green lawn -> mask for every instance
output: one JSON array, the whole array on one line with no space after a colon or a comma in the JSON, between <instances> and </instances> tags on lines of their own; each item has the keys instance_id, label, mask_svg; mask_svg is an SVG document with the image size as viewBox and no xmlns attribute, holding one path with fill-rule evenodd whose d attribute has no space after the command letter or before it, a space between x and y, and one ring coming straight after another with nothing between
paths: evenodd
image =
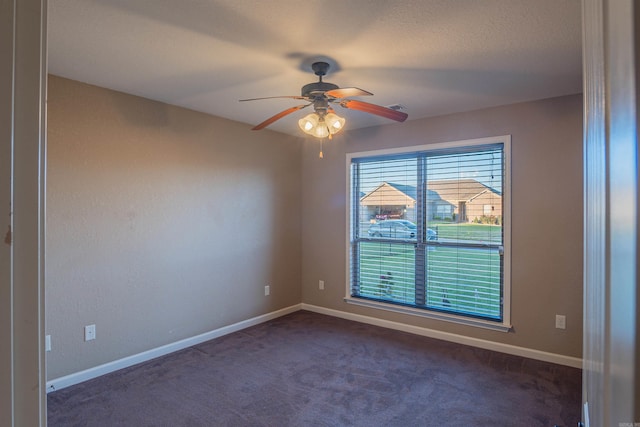
<instances>
[{"instance_id":1,"label":"green lawn","mask_svg":"<svg viewBox=\"0 0 640 427\"><path fill-rule=\"evenodd\" d=\"M485 241L495 243L500 243L502 240L502 227L497 225L466 223L458 223L431 221L428 226L430 228L437 231L439 238L451 239L470 240Z\"/></svg>"},{"instance_id":2,"label":"green lawn","mask_svg":"<svg viewBox=\"0 0 640 427\"><path fill-rule=\"evenodd\" d=\"M451 247L429 247L426 253L427 276L426 281L426 302L428 307L447 310L462 311L483 316L500 317L500 258L497 250L459 248ZM360 242L360 258L361 296L378 298L400 303L415 304L415 252L413 244L394 243Z\"/></svg>"}]
</instances>

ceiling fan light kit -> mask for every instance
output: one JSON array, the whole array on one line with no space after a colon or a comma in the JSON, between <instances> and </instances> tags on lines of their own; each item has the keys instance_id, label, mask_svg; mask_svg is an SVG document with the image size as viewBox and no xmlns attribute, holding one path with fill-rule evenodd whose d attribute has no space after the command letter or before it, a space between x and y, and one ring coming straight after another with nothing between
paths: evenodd
<instances>
[{"instance_id":1,"label":"ceiling fan light kit","mask_svg":"<svg viewBox=\"0 0 640 427\"><path fill-rule=\"evenodd\" d=\"M316 113L311 113L298 121L299 126L303 132L318 138L324 138L328 137L330 139L344 127L345 119L336 115L335 113L328 113L323 116Z\"/></svg>"}]
</instances>

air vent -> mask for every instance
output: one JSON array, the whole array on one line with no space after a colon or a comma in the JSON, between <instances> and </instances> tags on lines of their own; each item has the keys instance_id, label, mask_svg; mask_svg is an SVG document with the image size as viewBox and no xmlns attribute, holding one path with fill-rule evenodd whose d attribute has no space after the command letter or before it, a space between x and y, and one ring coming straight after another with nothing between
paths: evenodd
<instances>
[{"instance_id":1,"label":"air vent","mask_svg":"<svg viewBox=\"0 0 640 427\"><path fill-rule=\"evenodd\" d=\"M402 110L406 110L406 108L404 105L398 104L395 104L387 106L387 108L397 111Z\"/></svg>"}]
</instances>

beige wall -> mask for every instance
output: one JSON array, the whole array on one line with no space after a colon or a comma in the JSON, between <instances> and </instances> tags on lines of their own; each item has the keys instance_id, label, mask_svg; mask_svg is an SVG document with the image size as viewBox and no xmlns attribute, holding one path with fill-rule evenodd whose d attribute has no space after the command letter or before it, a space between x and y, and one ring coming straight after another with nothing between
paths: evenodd
<instances>
[{"instance_id":1,"label":"beige wall","mask_svg":"<svg viewBox=\"0 0 640 427\"><path fill-rule=\"evenodd\" d=\"M251 132L247 125L52 76L49 81L48 122L46 333L52 335L53 351L47 354L48 378L53 379L301 302L301 140L269 131ZM90 324L97 325L97 340L83 342L83 326ZM264 285L271 285L271 296L264 297Z\"/></svg>"},{"instance_id":2,"label":"beige wall","mask_svg":"<svg viewBox=\"0 0 640 427\"><path fill-rule=\"evenodd\" d=\"M319 143L268 131L250 132L247 125L52 76L49 81L47 207L46 333L52 335L53 351L47 354L48 379L70 374L301 302L574 357L581 357L582 281L582 97L577 95L347 132L324 145L324 159L318 159ZM342 301L346 291L346 178L345 153L490 136L512 134L512 316L514 332L502 333L349 305ZM84 343L83 326L97 324L97 340ZM555 313L567 315L567 330L554 329ZM271 296L264 297L265 284L271 285ZM318 280L325 280L325 291L318 291Z\"/></svg>"},{"instance_id":3,"label":"beige wall","mask_svg":"<svg viewBox=\"0 0 640 427\"><path fill-rule=\"evenodd\" d=\"M306 140L303 152L303 258L302 262L303 302L333 309L391 320L438 330L575 357L581 357L582 343L582 96L575 95L532 102L352 131L325 144L323 161L318 159L319 145L314 141ZM513 332L505 333L349 305L343 301L346 291L346 178L345 153L494 136L512 134L512 314ZM567 315L567 330L555 329L555 314ZM325 280L325 291L318 290L318 280Z\"/></svg>"}]
</instances>

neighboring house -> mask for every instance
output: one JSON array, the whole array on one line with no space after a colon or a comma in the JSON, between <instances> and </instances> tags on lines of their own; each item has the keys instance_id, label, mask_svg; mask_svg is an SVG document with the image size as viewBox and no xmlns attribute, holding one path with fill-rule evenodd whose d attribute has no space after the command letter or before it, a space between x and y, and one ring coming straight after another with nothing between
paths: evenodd
<instances>
[{"instance_id":1,"label":"neighboring house","mask_svg":"<svg viewBox=\"0 0 640 427\"><path fill-rule=\"evenodd\" d=\"M444 200L448 202L453 208L451 212L436 212L434 216L442 219L449 218L454 219L458 222L474 222L482 217L502 219L502 194L496 190L474 179L459 179L454 180L429 181L428 184L429 189L435 192Z\"/></svg>"},{"instance_id":2,"label":"neighboring house","mask_svg":"<svg viewBox=\"0 0 640 427\"><path fill-rule=\"evenodd\" d=\"M360 203L363 208L366 219L394 219L401 218L416 222L416 187L414 186L384 182L373 190L361 197ZM444 200L434 191L428 190L427 196L428 200L429 211L434 212L445 209L449 211L454 208L450 203Z\"/></svg>"},{"instance_id":3,"label":"neighboring house","mask_svg":"<svg viewBox=\"0 0 640 427\"><path fill-rule=\"evenodd\" d=\"M416 188L409 186L401 186L384 182L376 188L360 198L360 204L363 208L364 220L379 219L403 218L415 222L416 216L415 212L416 198Z\"/></svg>"},{"instance_id":4,"label":"neighboring house","mask_svg":"<svg viewBox=\"0 0 640 427\"><path fill-rule=\"evenodd\" d=\"M492 217L498 219L502 217L502 196L500 192L473 179L429 181L427 193L428 203L428 214L431 219L454 220L458 222L472 222L483 217ZM384 182L373 190L361 197L360 201L366 220L401 218L412 221L416 220L416 186Z\"/></svg>"}]
</instances>

